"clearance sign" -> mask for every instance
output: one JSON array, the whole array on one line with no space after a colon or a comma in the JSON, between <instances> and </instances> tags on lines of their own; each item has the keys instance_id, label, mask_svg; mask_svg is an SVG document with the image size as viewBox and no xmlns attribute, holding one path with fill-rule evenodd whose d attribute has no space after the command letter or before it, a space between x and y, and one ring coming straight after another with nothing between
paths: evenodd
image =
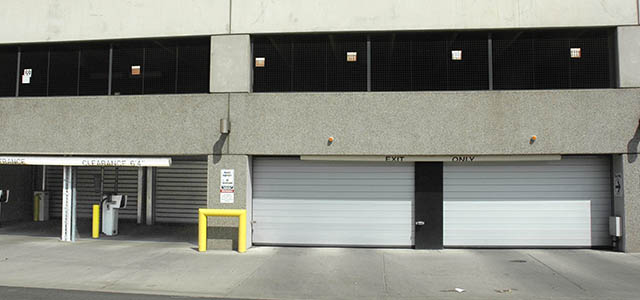
<instances>
[{"instance_id":1,"label":"clearance sign","mask_svg":"<svg viewBox=\"0 0 640 300\"><path fill-rule=\"evenodd\" d=\"M172 163L171 158L148 158L126 157L67 157L45 156L0 156L0 165L26 165L69 166L112 167L170 167Z\"/></svg>"}]
</instances>

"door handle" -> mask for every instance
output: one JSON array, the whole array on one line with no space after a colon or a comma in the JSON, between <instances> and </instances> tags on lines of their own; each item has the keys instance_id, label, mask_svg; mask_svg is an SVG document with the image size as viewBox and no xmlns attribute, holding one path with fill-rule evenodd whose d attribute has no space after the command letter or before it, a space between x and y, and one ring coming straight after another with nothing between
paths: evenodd
<instances>
[{"instance_id":1,"label":"door handle","mask_svg":"<svg viewBox=\"0 0 640 300\"><path fill-rule=\"evenodd\" d=\"M417 221L416 220L415 225L420 226L426 225L425 224L425 222L423 221Z\"/></svg>"}]
</instances>

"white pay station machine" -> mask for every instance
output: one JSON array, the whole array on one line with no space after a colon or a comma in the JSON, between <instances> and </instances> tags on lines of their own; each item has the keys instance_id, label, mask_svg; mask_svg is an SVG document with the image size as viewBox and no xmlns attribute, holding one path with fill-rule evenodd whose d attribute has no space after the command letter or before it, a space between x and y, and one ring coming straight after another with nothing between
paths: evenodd
<instances>
[{"instance_id":1,"label":"white pay station machine","mask_svg":"<svg viewBox=\"0 0 640 300\"><path fill-rule=\"evenodd\" d=\"M118 234L118 221L119 209L125 208L127 204L127 195L104 195L101 203L102 217L102 233L108 236L114 236Z\"/></svg>"}]
</instances>

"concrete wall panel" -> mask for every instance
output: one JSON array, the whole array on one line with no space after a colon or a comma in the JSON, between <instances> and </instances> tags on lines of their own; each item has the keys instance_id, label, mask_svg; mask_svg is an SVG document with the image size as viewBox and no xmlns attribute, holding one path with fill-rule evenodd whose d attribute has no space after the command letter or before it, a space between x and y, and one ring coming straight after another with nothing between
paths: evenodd
<instances>
[{"instance_id":1,"label":"concrete wall panel","mask_svg":"<svg viewBox=\"0 0 640 300\"><path fill-rule=\"evenodd\" d=\"M91 0L74 1L64 0L40 0L24 1L4 0L0 5L0 43L56 41L112 39L142 37L151 37L218 34L229 32L229 0L185 0L181 1L165 0L113 0L109 1Z\"/></svg>"},{"instance_id":2,"label":"concrete wall panel","mask_svg":"<svg viewBox=\"0 0 640 300\"><path fill-rule=\"evenodd\" d=\"M208 159L209 163L208 188L208 208L221 209L248 209L251 201L250 158L246 155L210 155ZM208 217L208 245L212 249L237 249L238 218L214 217ZM234 181L235 195L234 203L220 203L220 175L222 169L234 169ZM247 247L251 246L251 214L248 210L247 223Z\"/></svg>"},{"instance_id":3,"label":"concrete wall panel","mask_svg":"<svg viewBox=\"0 0 640 300\"><path fill-rule=\"evenodd\" d=\"M622 249L626 252L640 252L640 161L638 160L637 141L636 139L634 154L624 155L622 157L624 184L624 204L623 227L623 238Z\"/></svg>"},{"instance_id":4,"label":"concrete wall panel","mask_svg":"<svg viewBox=\"0 0 640 300\"><path fill-rule=\"evenodd\" d=\"M229 151L233 154L278 155L366 155L402 154L408 155L487 154L559 154L626 153L627 145L632 137L640 116L640 89L614 90L508 91L444 92L368 93L294 93L238 94L231 95L230 110L231 129ZM326 144L329 136L335 136L335 142L331 145ZM538 141L529 145L531 135L537 135Z\"/></svg>"},{"instance_id":5,"label":"concrete wall panel","mask_svg":"<svg viewBox=\"0 0 640 300\"><path fill-rule=\"evenodd\" d=\"M640 50L640 26L623 26L618 28L617 32L618 34L618 54L619 76L620 87L640 87Z\"/></svg>"},{"instance_id":6,"label":"concrete wall panel","mask_svg":"<svg viewBox=\"0 0 640 300\"><path fill-rule=\"evenodd\" d=\"M185 155L212 154L214 145L219 139L219 119L227 116L227 95L165 95L46 98L8 98L0 100L0 121L2 125L0 139L0 153L31 154L94 154L117 155Z\"/></svg>"},{"instance_id":7,"label":"concrete wall panel","mask_svg":"<svg viewBox=\"0 0 640 300\"><path fill-rule=\"evenodd\" d=\"M232 33L297 32L320 31L401 30L454 29L489 28L538 27L593 26L638 24L636 0L569 0L565 1L545 0L503 0L489 1L467 0L443 0L433 1L411 0L379 1L357 0L346 1L336 0L278 0L233 0L232 5Z\"/></svg>"},{"instance_id":8,"label":"concrete wall panel","mask_svg":"<svg viewBox=\"0 0 640 300\"><path fill-rule=\"evenodd\" d=\"M249 92L251 88L251 47L249 35L224 35L220 36L213 36L211 39L211 65L210 92Z\"/></svg>"}]
</instances>

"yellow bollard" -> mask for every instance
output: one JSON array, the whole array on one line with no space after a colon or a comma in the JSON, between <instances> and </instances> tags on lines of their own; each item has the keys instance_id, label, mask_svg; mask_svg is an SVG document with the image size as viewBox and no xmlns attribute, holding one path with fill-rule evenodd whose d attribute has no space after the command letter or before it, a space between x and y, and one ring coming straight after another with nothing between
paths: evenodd
<instances>
[{"instance_id":1,"label":"yellow bollard","mask_svg":"<svg viewBox=\"0 0 640 300\"><path fill-rule=\"evenodd\" d=\"M98 205L93 205L93 217L92 234L92 238L96 239L99 238L99 231L100 211L100 206Z\"/></svg>"},{"instance_id":2,"label":"yellow bollard","mask_svg":"<svg viewBox=\"0 0 640 300\"><path fill-rule=\"evenodd\" d=\"M246 210L240 209L202 209L201 207L198 211L198 249L201 253L207 250L207 217L210 216L233 217L238 217L239 222L238 233L238 252L242 253L246 252Z\"/></svg>"},{"instance_id":3,"label":"yellow bollard","mask_svg":"<svg viewBox=\"0 0 640 300\"><path fill-rule=\"evenodd\" d=\"M39 216L40 206L39 208L40 200L40 196L38 195L33 197L34 201L33 204L34 208L33 215L34 221L39 221Z\"/></svg>"},{"instance_id":4,"label":"yellow bollard","mask_svg":"<svg viewBox=\"0 0 640 300\"><path fill-rule=\"evenodd\" d=\"M199 236L198 241L199 247L199 251L202 252L206 251L207 247L207 218L203 212L199 210L199 214L198 212L199 217L198 228L199 228L198 232Z\"/></svg>"}]
</instances>

